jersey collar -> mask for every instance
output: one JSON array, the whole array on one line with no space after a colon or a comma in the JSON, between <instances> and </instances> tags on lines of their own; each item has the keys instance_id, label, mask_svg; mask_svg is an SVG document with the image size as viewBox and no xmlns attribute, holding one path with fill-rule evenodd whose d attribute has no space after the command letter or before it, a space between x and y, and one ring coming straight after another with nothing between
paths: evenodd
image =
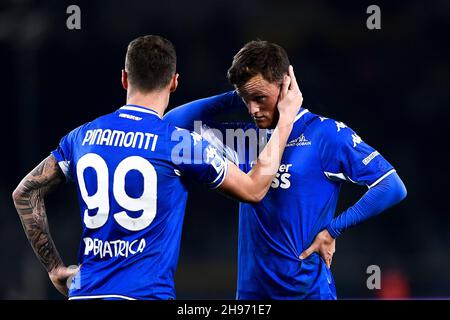
<instances>
[{"instance_id":1,"label":"jersey collar","mask_svg":"<svg viewBox=\"0 0 450 320\"><path fill-rule=\"evenodd\" d=\"M123 106L118 110L125 110L141 112L155 115L161 119L162 119L161 117L156 111L142 106L130 104L128 104Z\"/></svg>"},{"instance_id":2,"label":"jersey collar","mask_svg":"<svg viewBox=\"0 0 450 320\"><path fill-rule=\"evenodd\" d=\"M300 108L299 112L295 118L294 120L294 124L296 122L303 116L310 111L308 109ZM266 129L266 131L268 134L272 134L274 130L275 129Z\"/></svg>"},{"instance_id":3,"label":"jersey collar","mask_svg":"<svg viewBox=\"0 0 450 320\"><path fill-rule=\"evenodd\" d=\"M300 119L303 115L309 112L309 111L310 110L306 109L301 108L294 121L294 123Z\"/></svg>"}]
</instances>

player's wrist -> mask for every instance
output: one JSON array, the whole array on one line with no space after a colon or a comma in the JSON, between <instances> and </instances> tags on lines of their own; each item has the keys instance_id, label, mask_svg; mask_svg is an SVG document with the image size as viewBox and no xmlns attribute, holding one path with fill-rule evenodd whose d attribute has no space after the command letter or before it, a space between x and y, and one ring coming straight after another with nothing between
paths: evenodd
<instances>
[{"instance_id":1,"label":"player's wrist","mask_svg":"<svg viewBox=\"0 0 450 320\"><path fill-rule=\"evenodd\" d=\"M48 274L49 276L53 276L57 275L60 271L62 269L67 267L62 262L58 262L60 263L55 264L47 269Z\"/></svg>"},{"instance_id":2,"label":"player's wrist","mask_svg":"<svg viewBox=\"0 0 450 320\"><path fill-rule=\"evenodd\" d=\"M284 128L288 129L292 129L295 119L296 118L289 115L280 113L279 119L277 125L278 128L280 129Z\"/></svg>"}]
</instances>

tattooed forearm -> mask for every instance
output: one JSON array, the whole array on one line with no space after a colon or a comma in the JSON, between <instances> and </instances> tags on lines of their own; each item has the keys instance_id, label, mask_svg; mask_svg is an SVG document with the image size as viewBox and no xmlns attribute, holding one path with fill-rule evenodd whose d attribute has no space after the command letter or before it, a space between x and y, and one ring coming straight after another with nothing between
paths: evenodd
<instances>
[{"instance_id":1,"label":"tattooed forearm","mask_svg":"<svg viewBox=\"0 0 450 320\"><path fill-rule=\"evenodd\" d=\"M21 181L13 194L14 203L20 218L27 237L37 256L48 272L61 265L62 261L58 252L50 235L46 212L45 208L44 197L56 187L63 182L65 178L53 156L49 156L43 161Z\"/></svg>"}]
</instances>

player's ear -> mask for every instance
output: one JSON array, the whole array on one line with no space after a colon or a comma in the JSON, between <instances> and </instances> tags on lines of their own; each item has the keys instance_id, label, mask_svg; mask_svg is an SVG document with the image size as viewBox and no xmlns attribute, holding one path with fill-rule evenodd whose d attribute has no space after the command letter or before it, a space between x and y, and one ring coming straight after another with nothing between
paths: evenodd
<instances>
[{"instance_id":1,"label":"player's ear","mask_svg":"<svg viewBox=\"0 0 450 320\"><path fill-rule=\"evenodd\" d=\"M127 72L123 69L122 68L122 72L121 79L122 85L125 90L128 90L128 83Z\"/></svg>"},{"instance_id":2,"label":"player's ear","mask_svg":"<svg viewBox=\"0 0 450 320\"><path fill-rule=\"evenodd\" d=\"M172 78L170 85L170 92L173 93L177 88L178 84L178 80L179 74L177 73L176 72Z\"/></svg>"}]
</instances>

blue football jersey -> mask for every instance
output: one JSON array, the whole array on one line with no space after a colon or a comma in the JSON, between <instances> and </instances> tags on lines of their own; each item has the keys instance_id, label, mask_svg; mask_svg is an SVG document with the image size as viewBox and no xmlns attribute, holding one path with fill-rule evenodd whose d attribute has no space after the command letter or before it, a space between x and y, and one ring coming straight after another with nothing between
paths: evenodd
<instances>
[{"instance_id":1,"label":"blue football jersey","mask_svg":"<svg viewBox=\"0 0 450 320\"><path fill-rule=\"evenodd\" d=\"M296 119L278 171L265 198L258 204L241 203L239 218L237 299L336 299L336 292L332 274L321 257L316 252L303 261L299 259L300 254L311 245L316 235L330 223L335 214L341 183L347 181L371 187L396 170L378 152L367 144L351 129L341 122L318 116L302 108ZM247 161L241 164L241 169L247 173L251 169L253 162ZM249 152L248 147L238 152Z\"/></svg>"},{"instance_id":2,"label":"blue football jersey","mask_svg":"<svg viewBox=\"0 0 450 320\"><path fill-rule=\"evenodd\" d=\"M156 112L140 106L126 105L115 112L101 117L79 127L63 137L57 149L52 152L68 180L74 181L77 187L83 229L78 257L81 267L77 276L73 279L69 294L69 299L103 298L146 299L175 299L174 276L178 259L182 227L187 197L186 179L193 179L212 188L218 187L226 176L227 162L217 151L198 134L176 127L161 119Z\"/></svg>"}]
</instances>

